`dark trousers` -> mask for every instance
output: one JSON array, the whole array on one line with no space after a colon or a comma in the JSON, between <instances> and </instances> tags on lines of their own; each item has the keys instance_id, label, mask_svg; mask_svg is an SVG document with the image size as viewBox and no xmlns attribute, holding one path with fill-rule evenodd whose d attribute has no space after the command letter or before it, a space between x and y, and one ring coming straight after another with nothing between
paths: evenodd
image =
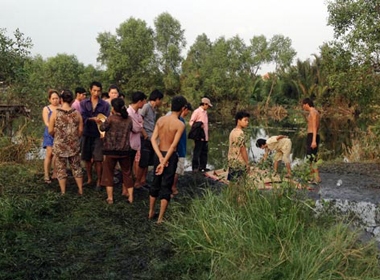
<instances>
[{"instance_id":1,"label":"dark trousers","mask_svg":"<svg viewBox=\"0 0 380 280\"><path fill-rule=\"evenodd\" d=\"M192 169L193 171L206 169L207 162L208 156L208 142L206 141L195 140L194 151L193 149Z\"/></svg>"}]
</instances>

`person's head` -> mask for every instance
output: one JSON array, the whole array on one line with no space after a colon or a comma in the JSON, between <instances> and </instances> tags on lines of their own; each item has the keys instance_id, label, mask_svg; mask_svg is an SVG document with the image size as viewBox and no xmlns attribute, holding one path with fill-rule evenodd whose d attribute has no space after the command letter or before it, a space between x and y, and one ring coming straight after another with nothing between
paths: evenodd
<instances>
[{"instance_id":1,"label":"person's head","mask_svg":"<svg viewBox=\"0 0 380 280\"><path fill-rule=\"evenodd\" d=\"M156 89L151 92L149 97L149 101L153 101L155 107L159 107L161 104L163 97L163 93L157 89Z\"/></svg>"},{"instance_id":2,"label":"person's head","mask_svg":"<svg viewBox=\"0 0 380 280\"><path fill-rule=\"evenodd\" d=\"M77 87L75 90L75 96L77 100L78 98L78 101L81 101L85 99L86 97L86 90L82 87Z\"/></svg>"},{"instance_id":3,"label":"person's head","mask_svg":"<svg viewBox=\"0 0 380 280\"><path fill-rule=\"evenodd\" d=\"M314 105L313 101L309 98L305 98L304 100L303 98L302 105L302 106L304 110L308 110L310 108L314 107Z\"/></svg>"},{"instance_id":4,"label":"person's head","mask_svg":"<svg viewBox=\"0 0 380 280\"><path fill-rule=\"evenodd\" d=\"M50 104L54 106L58 106L59 104L59 95L57 90L53 89L49 89L48 93L48 97Z\"/></svg>"},{"instance_id":5,"label":"person's head","mask_svg":"<svg viewBox=\"0 0 380 280\"><path fill-rule=\"evenodd\" d=\"M184 107L184 108L182 112L182 117L186 117L189 113L189 112L193 110L193 109L190 103L187 103Z\"/></svg>"},{"instance_id":6,"label":"person's head","mask_svg":"<svg viewBox=\"0 0 380 280\"><path fill-rule=\"evenodd\" d=\"M138 108L142 108L143 106L146 102L147 97L144 93L140 91L137 91L132 93L131 100L132 104L136 106Z\"/></svg>"},{"instance_id":7,"label":"person's head","mask_svg":"<svg viewBox=\"0 0 380 280\"><path fill-rule=\"evenodd\" d=\"M109 97L108 92L102 92L101 94L101 98L102 100L106 100L110 98Z\"/></svg>"},{"instance_id":8,"label":"person's head","mask_svg":"<svg viewBox=\"0 0 380 280\"><path fill-rule=\"evenodd\" d=\"M124 93L119 93L119 98L122 98L125 102L125 97L126 97Z\"/></svg>"},{"instance_id":9,"label":"person's head","mask_svg":"<svg viewBox=\"0 0 380 280\"><path fill-rule=\"evenodd\" d=\"M126 119L128 118L128 114L127 109L125 106L125 103L123 99L119 98L115 98L111 100L111 103L113 111L120 114L124 119Z\"/></svg>"},{"instance_id":10,"label":"person's head","mask_svg":"<svg viewBox=\"0 0 380 280\"><path fill-rule=\"evenodd\" d=\"M205 110L209 109L207 108L214 106L211 103L209 98L203 97L201 100L200 106Z\"/></svg>"},{"instance_id":11,"label":"person's head","mask_svg":"<svg viewBox=\"0 0 380 280\"><path fill-rule=\"evenodd\" d=\"M108 95L110 100L114 99L115 98L119 97L119 88L115 85L111 85L108 90Z\"/></svg>"},{"instance_id":12,"label":"person's head","mask_svg":"<svg viewBox=\"0 0 380 280\"><path fill-rule=\"evenodd\" d=\"M60 97L62 101L62 103L66 103L70 104L72 103L74 98L73 93L69 90L63 90L61 93Z\"/></svg>"},{"instance_id":13,"label":"person's head","mask_svg":"<svg viewBox=\"0 0 380 280\"><path fill-rule=\"evenodd\" d=\"M98 97L98 99L101 95L102 91L102 84L100 82L94 81L90 84L90 91L91 97Z\"/></svg>"},{"instance_id":14,"label":"person's head","mask_svg":"<svg viewBox=\"0 0 380 280\"><path fill-rule=\"evenodd\" d=\"M256 143L256 147L263 149L264 149L266 144L266 140L264 139L260 139L262 138L258 139L257 139Z\"/></svg>"},{"instance_id":15,"label":"person's head","mask_svg":"<svg viewBox=\"0 0 380 280\"><path fill-rule=\"evenodd\" d=\"M180 95L179 95L172 97L171 106L171 111L174 112L182 112L183 108L184 109L188 102L187 102L186 98Z\"/></svg>"},{"instance_id":16,"label":"person's head","mask_svg":"<svg viewBox=\"0 0 380 280\"><path fill-rule=\"evenodd\" d=\"M235 119L236 125L242 128L244 128L248 127L249 123L249 119L250 115L248 112L244 111L238 111L235 115Z\"/></svg>"}]
</instances>

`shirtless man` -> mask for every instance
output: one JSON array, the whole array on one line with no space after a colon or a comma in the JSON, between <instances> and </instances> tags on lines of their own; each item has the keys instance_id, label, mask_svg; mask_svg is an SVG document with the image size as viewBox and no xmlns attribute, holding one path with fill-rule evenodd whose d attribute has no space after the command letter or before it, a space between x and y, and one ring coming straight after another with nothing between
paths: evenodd
<instances>
[{"instance_id":1,"label":"shirtless man","mask_svg":"<svg viewBox=\"0 0 380 280\"><path fill-rule=\"evenodd\" d=\"M302 103L302 106L304 110L309 112L309 115L307 117L308 126L307 131L307 157L309 158L310 162L311 173L313 177L312 182L317 184L321 182L321 177L320 179L317 163L317 156L320 139L318 132L319 128L320 120L320 116L318 111L314 107L313 101L309 98L305 98Z\"/></svg>"},{"instance_id":2,"label":"shirtless man","mask_svg":"<svg viewBox=\"0 0 380 280\"><path fill-rule=\"evenodd\" d=\"M157 120L151 139L152 145L155 152L154 165L155 174L154 175L153 184L149 192L149 201L150 205L148 218L151 219L154 217L155 202L158 197L160 200L160 210L157 223L161 223L170 200L172 192L172 187L177 166L178 158L176 151L177 146L185 127L184 123L179 118L187 103L187 100L182 96L176 96L172 98L171 107L172 114L161 117Z\"/></svg>"}]
</instances>

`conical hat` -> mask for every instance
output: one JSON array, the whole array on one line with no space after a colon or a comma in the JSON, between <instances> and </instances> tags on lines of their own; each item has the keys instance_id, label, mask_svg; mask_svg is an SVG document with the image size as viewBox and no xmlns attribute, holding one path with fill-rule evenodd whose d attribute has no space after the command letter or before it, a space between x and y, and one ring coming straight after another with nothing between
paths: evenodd
<instances>
[{"instance_id":1,"label":"conical hat","mask_svg":"<svg viewBox=\"0 0 380 280\"><path fill-rule=\"evenodd\" d=\"M104 114L100 113L97 116L97 118L101 120L102 122L106 122L105 121L107 118ZM103 138L105 134L105 132L100 130L100 123L97 123L97 125L101 138Z\"/></svg>"}]
</instances>

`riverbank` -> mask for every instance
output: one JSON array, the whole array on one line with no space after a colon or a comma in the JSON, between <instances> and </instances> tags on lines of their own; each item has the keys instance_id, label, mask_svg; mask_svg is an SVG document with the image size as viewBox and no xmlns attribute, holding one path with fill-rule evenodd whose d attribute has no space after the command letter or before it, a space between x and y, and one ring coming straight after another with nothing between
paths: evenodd
<instances>
[{"instance_id":1,"label":"riverbank","mask_svg":"<svg viewBox=\"0 0 380 280\"><path fill-rule=\"evenodd\" d=\"M145 189L136 190L135 201L131 206L121 194L120 184L115 185L115 203L109 206L105 201L105 191L98 192L92 187L85 187L83 197L79 197L73 179L69 178L67 193L64 197L59 195L58 182L48 185L43 183L40 162L31 165L4 164L0 166L0 202L1 206L0 219L1 245L3 249L0 253L0 279L65 279L69 278L96 279L178 279L188 274L185 259L180 262L177 256L179 249L168 236L179 234L179 231L164 224L159 226L147 219L148 209L148 193ZM179 194L171 202L167 214L169 221L192 218L190 210L194 202L208 208L203 200L204 194L216 202L220 199L214 194L223 194L227 188L224 184L207 179L200 173L187 173L179 179ZM309 193L318 194L321 189L335 189L337 175L358 177L359 173L363 180L371 175L368 168L379 168L374 165L363 165L362 172L358 166L342 164L338 169L335 164L330 167L326 165L321 167L322 184ZM353 185L345 182L350 182L350 177L344 177L342 187L353 189ZM362 189L373 188L380 180L370 184L361 185ZM205 264L197 270L208 269L209 262ZM374 180L379 178L374 174ZM214 215L219 215L221 210Z\"/></svg>"}]
</instances>

